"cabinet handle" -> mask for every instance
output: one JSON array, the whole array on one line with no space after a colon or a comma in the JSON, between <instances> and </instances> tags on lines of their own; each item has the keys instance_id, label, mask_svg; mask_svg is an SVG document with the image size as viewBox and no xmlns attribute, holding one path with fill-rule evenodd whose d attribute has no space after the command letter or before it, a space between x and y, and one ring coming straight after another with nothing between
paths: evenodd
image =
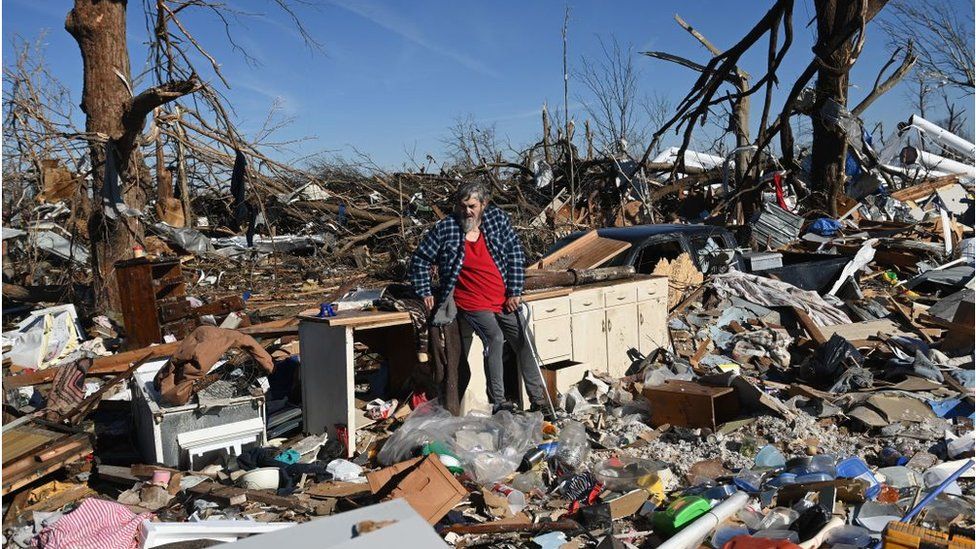
<instances>
[{"instance_id":1,"label":"cabinet handle","mask_svg":"<svg viewBox=\"0 0 976 549\"><path fill-rule=\"evenodd\" d=\"M558 309L556 308L552 308L550 309L546 309L545 312L547 313L551 313L556 311Z\"/></svg>"},{"instance_id":2,"label":"cabinet handle","mask_svg":"<svg viewBox=\"0 0 976 549\"><path fill-rule=\"evenodd\" d=\"M606 331L606 319L604 319L601 323L601 331L605 333Z\"/></svg>"},{"instance_id":3,"label":"cabinet handle","mask_svg":"<svg viewBox=\"0 0 976 549\"><path fill-rule=\"evenodd\" d=\"M609 319L607 319L607 329L608 331L612 331L612 321Z\"/></svg>"},{"instance_id":4,"label":"cabinet handle","mask_svg":"<svg viewBox=\"0 0 976 549\"><path fill-rule=\"evenodd\" d=\"M639 324L643 324L644 322L643 314L641 313L639 313Z\"/></svg>"},{"instance_id":5,"label":"cabinet handle","mask_svg":"<svg viewBox=\"0 0 976 549\"><path fill-rule=\"evenodd\" d=\"M619 300L623 300L626 299L626 296L619 296L615 299Z\"/></svg>"},{"instance_id":6,"label":"cabinet handle","mask_svg":"<svg viewBox=\"0 0 976 549\"><path fill-rule=\"evenodd\" d=\"M559 338L557 337L555 338L548 338L548 340L549 342L553 342L558 341Z\"/></svg>"},{"instance_id":7,"label":"cabinet handle","mask_svg":"<svg viewBox=\"0 0 976 549\"><path fill-rule=\"evenodd\" d=\"M583 306L588 306L592 305L592 302L585 302L584 301Z\"/></svg>"}]
</instances>

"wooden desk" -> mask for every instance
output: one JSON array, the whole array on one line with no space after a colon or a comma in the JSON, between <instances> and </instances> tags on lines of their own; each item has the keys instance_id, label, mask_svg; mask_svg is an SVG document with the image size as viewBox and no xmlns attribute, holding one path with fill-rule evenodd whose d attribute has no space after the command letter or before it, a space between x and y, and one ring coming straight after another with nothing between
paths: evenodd
<instances>
[{"instance_id":1,"label":"wooden desk","mask_svg":"<svg viewBox=\"0 0 976 549\"><path fill-rule=\"evenodd\" d=\"M357 338L384 339L389 343L401 342L406 338L412 339L414 332L407 312L356 312L341 312L337 317L319 318L307 313L299 316L299 330L301 361L302 404L304 431L310 434L329 433L330 437L335 437L337 424L347 427L349 457L356 449L356 429L370 423L355 406L355 365L354 346ZM404 364L417 363L413 343L408 344L386 354L391 364L391 379L393 371L402 372L404 367L394 368L393 361L400 361Z\"/></svg>"}]
</instances>

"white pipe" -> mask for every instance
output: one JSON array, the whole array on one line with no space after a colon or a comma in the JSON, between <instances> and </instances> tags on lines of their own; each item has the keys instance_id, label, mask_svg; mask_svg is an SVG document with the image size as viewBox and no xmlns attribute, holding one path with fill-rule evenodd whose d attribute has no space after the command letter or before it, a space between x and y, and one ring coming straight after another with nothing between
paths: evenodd
<instances>
[{"instance_id":1,"label":"white pipe","mask_svg":"<svg viewBox=\"0 0 976 549\"><path fill-rule=\"evenodd\" d=\"M819 547L823 544L824 540L830 532L841 527L845 524L844 520L838 517L833 517L816 535L808 540L799 543L799 547L802 549L815 549Z\"/></svg>"},{"instance_id":2,"label":"white pipe","mask_svg":"<svg viewBox=\"0 0 976 549\"><path fill-rule=\"evenodd\" d=\"M908 147L916 152L917 158L914 164L933 170L955 174L960 174L972 178L976 178L976 166L945 158L922 150L914 147Z\"/></svg>"},{"instance_id":3,"label":"white pipe","mask_svg":"<svg viewBox=\"0 0 976 549\"><path fill-rule=\"evenodd\" d=\"M744 507L750 498L746 493L740 491L735 493L700 518L677 533L659 546L659 549L695 549L703 539L722 522Z\"/></svg>"},{"instance_id":4,"label":"white pipe","mask_svg":"<svg viewBox=\"0 0 976 549\"><path fill-rule=\"evenodd\" d=\"M911 115L907 123L923 131L928 136L945 146L954 150L970 158L976 158L976 145L961 137L917 115Z\"/></svg>"}]
</instances>

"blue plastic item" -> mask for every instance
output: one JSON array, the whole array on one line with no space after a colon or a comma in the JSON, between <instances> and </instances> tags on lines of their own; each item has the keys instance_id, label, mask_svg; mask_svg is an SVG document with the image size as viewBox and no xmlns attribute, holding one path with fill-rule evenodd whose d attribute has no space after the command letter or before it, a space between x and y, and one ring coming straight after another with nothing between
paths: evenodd
<instances>
[{"instance_id":1,"label":"blue plastic item","mask_svg":"<svg viewBox=\"0 0 976 549\"><path fill-rule=\"evenodd\" d=\"M335 317L337 315L332 306L331 303L320 303L320 310L317 316L319 318Z\"/></svg>"},{"instance_id":2,"label":"blue plastic item","mask_svg":"<svg viewBox=\"0 0 976 549\"><path fill-rule=\"evenodd\" d=\"M838 478L860 479L866 481L868 484L865 494L868 499L874 500L881 491L881 485L865 462L860 457L850 457L838 463L836 467Z\"/></svg>"},{"instance_id":3,"label":"blue plastic item","mask_svg":"<svg viewBox=\"0 0 976 549\"><path fill-rule=\"evenodd\" d=\"M796 476L795 481L796 484L803 484L819 482L825 482L834 480L834 476L828 473L814 472L812 473L808 473Z\"/></svg>"},{"instance_id":4,"label":"blue plastic item","mask_svg":"<svg viewBox=\"0 0 976 549\"><path fill-rule=\"evenodd\" d=\"M892 447L885 447L880 454L880 458L885 465L892 466L903 466L910 460L901 454L898 450Z\"/></svg>"},{"instance_id":5,"label":"blue plastic item","mask_svg":"<svg viewBox=\"0 0 976 549\"><path fill-rule=\"evenodd\" d=\"M826 237L835 236L841 227L841 223L829 218L819 218L810 225L809 231L818 235Z\"/></svg>"},{"instance_id":6,"label":"blue plastic item","mask_svg":"<svg viewBox=\"0 0 976 549\"><path fill-rule=\"evenodd\" d=\"M781 474L770 480L766 482L766 486L778 488L791 484L795 484L796 482L797 475L790 473L781 473Z\"/></svg>"},{"instance_id":7,"label":"blue plastic item","mask_svg":"<svg viewBox=\"0 0 976 549\"><path fill-rule=\"evenodd\" d=\"M743 491L754 494L759 492L761 488L763 474L744 468L737 473L733 479L734 483Z\"/></svg>"},{"instance_id":8,"label":"blue plastic item","mask_svg":"<svg viewBox=\"0 0 976 549\"><path fill-rule=\"evenodd\" d=\"M750 535L748 528L737 526L721 526L713 533L710 543L715 549L721 549L730 540L734 537L741 535Z\"/></svg>"}]
</instances>

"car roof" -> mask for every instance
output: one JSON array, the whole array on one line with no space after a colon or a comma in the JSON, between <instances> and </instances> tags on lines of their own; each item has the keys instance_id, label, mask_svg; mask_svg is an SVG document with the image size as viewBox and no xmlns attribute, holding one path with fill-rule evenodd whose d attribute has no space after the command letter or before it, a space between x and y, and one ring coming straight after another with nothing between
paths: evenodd
<instances>
[{"instance_id":1,"label":"car roof","mask_svg":"<svg viewBox=\"0 0 976 549\"><path fill-rule=\"evenodd\" d=\"M596 229L599 236L628 242L635 244L641 242L650 237L662 234L681 233L690 235L701 234L711 234L717 232L729 232L725 228L712 225L666 224L652 224L624 227L613 227ZM581 231L570 235L566 240L575 240L588 231Z\"/></svg>"}]
</instances>

